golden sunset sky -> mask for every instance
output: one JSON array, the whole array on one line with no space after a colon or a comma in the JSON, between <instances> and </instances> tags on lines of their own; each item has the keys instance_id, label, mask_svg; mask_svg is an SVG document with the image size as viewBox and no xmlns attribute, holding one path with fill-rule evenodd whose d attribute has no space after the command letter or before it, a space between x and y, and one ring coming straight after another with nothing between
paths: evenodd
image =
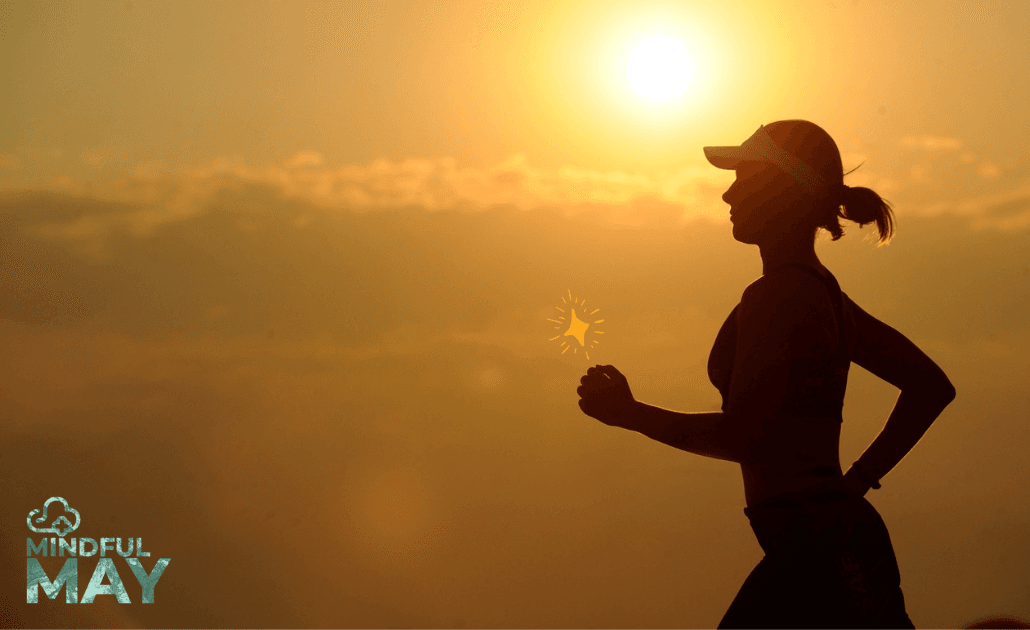
<instances>
[{"instance_id":1,"label":"golden sunset sky","mask_svg":"<svg viewBox=\"0 0 1030 630\"><path fill-rule=\"evenodd\" d=\"M718 327L762 269L758 248L734 241L722 195L735 176L706 162L702 146L740 144L761 125L784 119L810 119L836 139L850 186L869 186L893 204L898 234L887 247L875 247L873 229L846 222L844 239L818 238L817 253L855 303L908 336L945 370L959 394L915 448L868 496L891 531L909 615L917 627L958 627L995 614L1030 618L1030 492L1027 485L1030 352L1030 74L1030 3L807 1L306 2L301 0L0 2L0 480L1 616L22 627L715 627L762 552L746 520L739 466L682 452L585 416L577 406L579 378L595 363L616 365L640 401L682 411L716 411L721 401L705 370ZM152 556L172 558L148 607L127 564L115 559L133 605L102 595L90 606L22 599L24 515L60 495L83 515L78 537L142 537ZM883 427L899 391L852 364L840 450L846 471ZM677 97L655 102L637 90L627 68L636 46L654 36L680 41L691 61L690 79ZM562 353L551 318L569 296L599 310L595 350ZM79 559L80 597L97 560ZM54 577L64 561L47 557L41 564Z\"/></svg>"}]
</instances>

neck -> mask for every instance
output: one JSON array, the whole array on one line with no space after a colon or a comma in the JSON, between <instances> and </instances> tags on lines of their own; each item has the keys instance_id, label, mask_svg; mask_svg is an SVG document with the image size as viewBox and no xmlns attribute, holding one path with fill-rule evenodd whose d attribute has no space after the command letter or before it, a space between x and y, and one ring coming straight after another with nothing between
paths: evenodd
<instances>
[{"instance_id":1,"label":"neck","mask_svg":"<svg viewBox=\"0 0 1030 630\"><path fill-rule=\"evenodd\" d=\"M814 244L814 237L802 238L784 238L772 242L759 244L763 267L763 275L785 265L800 263L806 264L821 272L823 267L815 253Z\"/></svg>"}]
</instances>

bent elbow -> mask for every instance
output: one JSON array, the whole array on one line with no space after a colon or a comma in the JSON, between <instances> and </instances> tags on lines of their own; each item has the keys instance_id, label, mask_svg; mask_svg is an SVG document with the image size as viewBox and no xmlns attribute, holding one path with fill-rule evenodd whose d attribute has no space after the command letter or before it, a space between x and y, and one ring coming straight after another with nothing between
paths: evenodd
<instances>
[{"instance_id":1,"label":"bent elbow","mask_svg":"<svg viewBox=\"0 0 1030 630\"><path fill-rule=\"evenodd\" d=\"M951 403L956 398L956 389L943 371L942 370L940 375L941 379L940 383L934 388L938 400L945 406Z\"/></svg>"},{"instance_id":2,"label":"bent elbow","mask_svg":"<svg viewBox=\"0 0 1030 630\"><path fill-rule=\"evenodd\" d=\"M919 392L921 396L928 398L944 407L951 403L956 398L956 389L944 371L938 366L934 364L933 369L924 374L916 388Z\"/></svg>"},{"instance_id":3,"label":"bent elbow","mask_svg":"<svg viewBox=\"0 0 1030 630\"><path fill-rule=\"evenodd\" d=\"M914 388L906 389L920 398L929 400L943 408L950 404L956 397L956 389L946 376L942 380L931 385L929 384Z\"/></svg>"}]
</instances>

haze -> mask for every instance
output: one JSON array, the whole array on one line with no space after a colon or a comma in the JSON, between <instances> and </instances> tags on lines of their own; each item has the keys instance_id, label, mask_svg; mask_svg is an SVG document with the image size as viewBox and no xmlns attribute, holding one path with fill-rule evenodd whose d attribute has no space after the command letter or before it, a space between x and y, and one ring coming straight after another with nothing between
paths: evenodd
<instances>
[{"instance_id":1,"label":"haze","mask_svg":"<svg viewBox=\"0 0 1030 630\"><path fill-rule=\"evenodd\" d=\"M916 447L868 496L891 531L910 617L918 627L958 627L990 615L1030 616L1030 497L1026 482L1030 359L1030 156L1028 3L940 2L334 2L0 2L0 319L0 475L2 486L0 616L19 627L715 627L762 552L747 523L739 466L688 454L586 417L575 390L588 365L615 364L641 401L682 411L715 410L721 401L704 368L718 327L762 268L757 248L733 241L723 194L734 176L705 162L701 146L739 144L768 121L801 118L818 123L837 140L851 186L869 186L892 202L899 231L889 247L874 247L872 230L848 222L838 243L823 232L816 250L851 299L911 338L946 371L959 394ZM172 557L151 605L139 606L139 586L118 558L133 606L100 595L92 607L22 599L25 514L58 495L82 513L80 536L142 537L153 558ZM636 94L622 69L633 44L658 33L678 37L693 57L692 81L680 96L657 104ZM899 392L853 364L844 413L841 460L846 470L882 428ZM597 353L561 353L549 318L569 293L605 315ZM80 595L95 563L82 559Z\"/></svg>"}]
</instances>

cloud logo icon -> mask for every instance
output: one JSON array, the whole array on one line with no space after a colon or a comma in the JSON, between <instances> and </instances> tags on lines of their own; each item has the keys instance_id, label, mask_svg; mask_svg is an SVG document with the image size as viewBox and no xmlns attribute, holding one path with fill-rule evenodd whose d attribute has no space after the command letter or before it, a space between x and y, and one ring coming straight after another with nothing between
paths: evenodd
<instances>
[{"instance_id":1,"label":"cloud logo icon","mask_svg":"<svg viewBox=\"0 0 1030 630\"><path fill-rule=\"evenodd\" d=\"M32 510L28 515L27 520L27 524L30 530L37 533L55 533L59 536L63 537L68 533L78 528L81 522L80 516L78 511L70 507L66 500L61 497L52 497L47 499L42 510L38 509ZM75 519L74 525L63 515L57 518L51 523L49 528L38 528L33 523L34 519L36 524L44 524L47 518L48 506L54 501L59 501L63 504L65 511L74 515ZM41 512L39 516L36 515Z\"/></svg>"}]
</instances>

